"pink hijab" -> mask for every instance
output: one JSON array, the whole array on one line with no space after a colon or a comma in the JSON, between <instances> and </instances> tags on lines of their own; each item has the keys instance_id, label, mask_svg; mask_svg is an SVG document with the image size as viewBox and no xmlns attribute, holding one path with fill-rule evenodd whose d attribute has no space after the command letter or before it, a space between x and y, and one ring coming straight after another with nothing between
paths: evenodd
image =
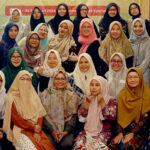
<instances>
[{"instance_id":1,"label":"pink hijab","mask_svg":"<svg viewBox=\"0 0 150 150\"><path fill-rule=\"evenodd\" d=\"M105 119L102 114L102 110L99 104L98 103L98 96L91 98L91 101L88 112L86 123L84 128L87 135L93 136L97 136L102 130L103 126L101 121ZM106 105L107 105L107 104L112 97L109 94L109 86L107 80L100 76L96 76L94 77L93 77L91 81L94 79L96 80L100 83L101 89L101 94L104 100Z\"/></svg>"},{"instance_id":2,"label":"pink hijab","mask_svg":"<svg viewBox=\"0 0 150 150\"><path fill-rule=\"evenodd\" d=\"M80 34L78 40L81 45L82 43L82 47L80 49L78 56L83 53L86 53L86 51L89 46L93 41L98 40L100 43L100 41L97 37L94 27L93 21L91 19L87 18L86 18L82 20L80 24ZM89 23L91 25L92 29L92 31L90 35L88 36L84 36L81 31L81 29L84 23Z\"/></svg>"}]
</instances>

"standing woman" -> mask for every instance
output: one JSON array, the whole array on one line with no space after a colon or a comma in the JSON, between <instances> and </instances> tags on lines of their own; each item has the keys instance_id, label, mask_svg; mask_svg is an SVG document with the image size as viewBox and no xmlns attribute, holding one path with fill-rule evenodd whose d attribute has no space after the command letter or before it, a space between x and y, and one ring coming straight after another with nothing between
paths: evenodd
<instances>
[{"instance_id":1,"label":"standing woman","mask_svg":"<svg viewBox=\"0 0 150 150\"><path fill-rule=\"evenodd\" d=\"M98 50L100 46L100 40L97 38L96 33L94 29L94 25L92 20L88 18L86 18L82 20L80 24L80 34L78 40L81 45L81 47L79 51L78 56L80 56L80 54L84 53L88 53L91 57L93 61L94 65L98 75L100 75L104 76L104 75L106 72L108 67L99 57Z\"/></svg>"},{"instance_id":2,"label":"standing woman","mask_svg":"<svg viewBox=\"0 0 150 150\"><path fill-rule=\"evenodd\" d=\"M132 26L131 34L130 38L130 42L134 51L134 61L133 66L140 68L143 73L144 81L145 79L146 84L150 87L150 56L150 38L147 32L145 25L145 21L141 18L138 18L134 20Z\"/></svg>"},{"instance_id":3,"label":"standing woman","mask_svg":"<svg viewBox=\"0 0 150 150\"><path fill-rule=\"evenodd\" d=\"M58 34L58 30L60 22L64 20L70 20L71 21L69 14L68 6L64 3L60 3L57 7L56 9L56 13L55 17L48 21L48 23L50 26L50 27L52 30L54 34Z\"/></svg>"},{"instance_id":4,"label":"standing woman","mask_svg":"<svg viewBox=\"0 0 150 150\"><path fill-rule=\"evenodd\" d=\"M107 78L110 89L110 95L117 99L119 92L124 88L126 76L127 69L126 64L125 58L123 54L118 52L114 52L116 53L113 53L110 59L109 66L109 70L105 75L106 79Z\"/></svg>"},{"instance_id":5,"label":"standing woman","mask_svg":"<svg viewBox=\"0 0 150 150\"><path fill-rule=\"evenodd\" d=\"M58 35L57 33L53 38L52 37L49 43L49 49L54 49L59 52L60 58L61 56L62 66L65 68L66 72L71 72L73 71L75 66L75 61L76 63L77 59L75 48L76 50L76 45L74 40L72 36L73 30L73 23L71 21L67 20L63 20L59 25L58 31Z\"/></svg>"},{"instance_id":6,"label":"standing woman","mask_svg":"<svg viewBox=\"0 0 150 150\"><path fill-rule=\"evenodd\" d=\"M133 52L132 47L129 41L125 35L123 31L121 23L117 21L115 21L111 23L109 28L109 32L104 40L103 40L99 49L99 54L100 58L106 62L108 64L109 64L110 58L114 52L118 52L122 53L125 57L128 69L129 68L133 65Z\"/></svg>"},{"instance_id":7,"label":"standing woman","mask_svg":"<svg viewBox=\"0 0 150 150\"><path fill-rule=\"evenodd\" d=\"M99 25L100 34L101 40L104 40L106 36L109 31L109 27L110 25L113 21L117 21L121 23L123 30L123 31L127 37L128 39L129 37L128 30L128 26L126 21L122 18L121 17L119 13L119 9L116 3L110 3L107 7L106 11L103 18L100 20Z\"/></svg>"},{"instance_id":8,"label":"standing woman","mask_svg":"<svg viewBox=\"0 0 150 150\"><path fill-rule=\"evenodd\" d=\"M18 34L16 38L16 42L18 42L24 37L24 33L25 25L23 22L22 17L22 13L20 9L16 8L12 9L11 8L10 15L8 22L2 26L2 29L0 29L0 33L1 37L4 32L4 29L7 24L10 23L14 23L18 25L19 29L19 30Z\"/></svg>"},{"instance_id":9,"label":"standing woman","mask_svg":"<svg viewBox=\"0 0 150 150\"><path fill-rule=\"evenodd\" d=\"M129 11L128 9L129 15L133 18L127 21L128 25L129 35L131 34L131 28L133 20L137 18L141 18L141 13L140 6L136 3L131 3L129 7ZM147 32L150 37L150 22L146 19L144 19Z\"/></svg>"},{"instance_id":10,"label":"standing woman","mask_svg":"<svg viewBox=\"0 0 150 150\"><path fill-rule=\"evenodd\" d=\"M46 112L44 108L41 103L40 99L38 96L31 83L32 79L31 75L28 71L24 70L21 70L17 75L10 89L9 90L7 97L6 109L4 119L4 124L3 128L7 135L7 138L11 141L12 141L16 148L16 150L24 149L25 150L55 150L55 149L51 144L46 136L42 130L42 126L43 118L46 114Z\"/></svg>"},{"instance_id":11,"label":"standing woman","mask_svg":"<svg viewBox=\"0 0 150 150\"><path fill-rule=\"evenodd\" d=\"M80 48L80 45L78 41L79 34L80 22L83 20L81 19L88 18L88 12L89 10L86 4L79 4L76 9L76 16L73 21L74 27L73 37L76 43L78 48ZM96 33L98 39L99 37L100 36L96 26L93 20L94 28L95 31Z\"/></svg>"},{"instance_id":12,"label":"standing woman","mask_svg":"<svg viewBox=\"0 0 150 150\"><path fill-rule=\"evenodd\" d=\"M34 31L35 27L40 23L45 23L44 15L43 14L42 10L38 7L34 7L32 11L32 13L30 19L30 23L27 23L24 31L25 36L27 36L30 31Z\"/></svg>"}]
</instances>

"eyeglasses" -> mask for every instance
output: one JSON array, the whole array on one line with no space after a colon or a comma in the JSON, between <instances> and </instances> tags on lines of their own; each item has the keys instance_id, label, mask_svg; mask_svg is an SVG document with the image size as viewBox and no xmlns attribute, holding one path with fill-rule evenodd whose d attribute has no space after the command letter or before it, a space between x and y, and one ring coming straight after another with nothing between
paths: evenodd
<instances>
[{"instance_id":1,"label":"eyeglasses","mask_svg":"<svg viewBox=\"0 0 150 150\"><path fill-rule=\"evenodd\" d=\"M115 9L109 9L109 11L118 11Z\"/></svg>"},{"instance_id":2,"label":"eyeglasses","mask_svg":"<svg viewBox=\"0 0 150 150\"><path fill-rule=\"evenodd\" d=\"M113 60L112 58L111 62L114 63L121 64L122 62L123 61L117 60Z\"/></svg>"},{"instance_id":3,"label":"eyeglasses","mask_svg":"<svg viewBox=\"0 0 150 150\"><path fill-rule=\"evenodd\" d=\"M39 41L40 39L39 38L35 38L31 37L30 40L34 40Z\"/></svg>"},{"instance_id":4,"label":"eyeglasses","mask_svg":"<svg viewBox=\"0 0 150 150\"><path fill-rule=\"evenodd\" d=\"M81 9L81 11L88 11L88 9Z\"/></svg>"},{"instance_id":5,"label":"eyeglasses","mask_svg":"<svg viewBox=\"0 0 150 150\"><path fill-rule=\"evenodd\" d=\"M31 81L33 79L30 78L20 77L20 80L24 80Z\"/></svg>"},{"instance_id":6,"label":"eyeglasses","mask_svg":"<svg viewBox=\"0 0 150 150\"><path fill-rule=\"evenodd\" d=\"M139 7L132 7L134 8L130 8L130 10L134 10L138 8Z\"/></svg>"},{"instance_id":7,"label":"eyeglasses","mask_svg":"<svg viewBox=\"0 0 150 150\"><path fill-rule=\"evenodd\" d=\"M66 78L55 78L56 81L64 81L62 82L66 81Z\"/></svg>"},{"instance_id":8,"label":"eyeglasses","mask_svg":"<svg viewBox=\"0 0 150 150\"><path fill-rule=\"evenodd\" d=\"M139 79L139 76L129 76L127 77L129 80L134 79L136 80Z\"/></svg>"},{"instance_id":9,"label":"eyeglasses","mask_svg":"<svg viewBox=\"0 0 150 150\"><path fill-rule=\"evenodd\" d=\"M43 29L39 29L39 31L43 32L48 33L48 31Z\"/></svg>"},{"instance_id":10,"label":"eyeglasses","mask_svg":"<svg viewBox=\"0 0 150 150\"><path fill-rule=\"evenodd\" d=\"M16 59L21 59L21 56L13 56L11 57L14 61Z\"/></svg>"}]
</instances>

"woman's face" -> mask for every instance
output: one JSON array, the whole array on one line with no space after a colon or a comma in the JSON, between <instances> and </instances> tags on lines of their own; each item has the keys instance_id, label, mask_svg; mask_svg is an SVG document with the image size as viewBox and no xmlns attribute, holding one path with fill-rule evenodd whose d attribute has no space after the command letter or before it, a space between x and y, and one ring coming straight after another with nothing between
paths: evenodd
<instances>
[{"instance_id":1,"label":"woman's face","mask_svg":"<svg viewBox=\"0 0 150 150\"><path fill-rule=\"evenodd\" d=\"M65 6L61 5L60 7L59 5L58 11L58 15L62 17L66 15L67 10L66 10Z\"/></svg>"},{"instance_id":2,"label":"woman's face","mask_svg":"<svg viewBox=\"0 0 150 150\"><path fill-rule=\"evenodd\" d=\"M30 47L36 48L39 47L40 41L40 40L37 34L32 34L29 40L29 43Z\"/></svg>"},{"instance_id":3,"label":"woman's face","mask_svg":"<svg viewBox=\"0 0 150 150\"><path fill-rule=\"evenodd\" d=\"M139 36L142 35L143 31L143 27L141 22L140 21L136 21L134 25L134 29L133 29L135 34Z\"/></svg>"},{"instance_id":4,"label":"woman's face","mask_svg":"<svg viewBox=\"0 0 150 150\"><path fill-rule=\"evenodd\" d=\"M88 8L86 6L82 6L80 12L81 17L86 17L88 13Z\"/></svg>"},{"instance_id":5,"label":"woman's face","mask_svg":"<svg viewBox=\"0 0 150 150\"><path fill-rule=\"evenodd\" d=\"M130 12L133 16L137 16L139 14L139 10L137 6L133 4L133 6L132 4L130 8Z\"/></svg>"},{"instance_id":6,"label":"woman's face","mask_svg":"<svg viewBox=\"0 0 150 150\"><path fill-rule=\"evenodd\" d=\"M39 9L35 8L33 13L33 17L35 20L39 20L41 18L41 14Z\"/></svg>"},{"instance_id":7,"label":"woman's face","mask_svg":"<svg viewBox=\"0 0 150 150\"><path fill-rule=\"evenodd\" d=\"M98 96L101 92L101 88L100 84L97 80L93 79L90 83L90 91L91 95L96 96Z\"/></svg>"},{"instance_id":8,"label":"woman's face","mask_svg":"<svg viewBox=\"0 0 150 150\"><path fill-rule=\"evenodd\" d=\"M12 14L12 21L14 22L18 22L19 20L20 15L18 11L16 10L14 10Z\"/></svg>"},{"instance_id":9,"label":"woman's face","mask_svg":"<svg viewBox=\"0 0 150 150\"><path fill-rule=\"evenodd\" d=\"M92 26L88 23L87 22L83 24L81 28L81 31L82 35L87 37L91 35L92 33Z\"/></svg>"},{"instance_id":10,"label":"woman's face","mask_svg":"<svg viewBox=\"0 0 150 150\"><path fill-rule=\"evenodd\" d=\"M67 84L67 80L65 75L61 72L57 74L54 79L54 86L58 89L62 89L66 88Z\"/></svg>"},{"instance_id":11,"label":"woman's face","mask_svg":"<svg viewBox=\"0 0 150 150\"><path fill-rule=\"evenodd\" d=\"M89 62L84 56L80 58L79 63L79 68L81 72L87 72L89 70L90 66Z\"/></svg>"},{"instance_id":12,"label":"woman's face","mask_svg":"<svg viewBox=\"0 0 150 150\"><path fill-rule=\"evenodd\" d=\"M108 15L111 17L115 17L117 14L117 10L115 6L111 6L108 12Z\"/></svg>"},{"instance_id":13,"label":"woman's face","mask_svg":"<svg viewBox=\"0 0 150 150\"><path fill-rule=\"evenodd\" d=\"M24 81L31 82L32 78L27 74L25 74L21 76L19 80Z\"/></svg>"},{"instance_id":14,"label":"woman's face","mask_svg":"<svg viewBox=\"0 0 150 150\"><path fill-rule=\"evenodd\" d=\"M112 70L116 72L120 70L122 67L122 60L120 56L118 55L114 55L116 56L113 56L110 63Z\"/></svg>"},{"instance_id":15,"label":"woman's face","mask_svg":"<svg viewBox=\"0 0 150 150\"><path fill-rule=\"evenodd\" d=\"M11 62L14 67L19 67L22 61L22 59L20 53L16 52L14 52L11 57Z\"/></svg>"},{"instance_id":16,"label":"woman's face","mask_svg":"<svg viewBox=\"0 0 150 150\"><path fill-rule=\"evenodd\" d=\"M129 87L134 88L135 88L139 85L140 81L139 76L137 72L129 72L127 76L127 83Z\"/></svg>"},{"instance_id":17,"label":"woman's face","mask_svg":"<svg viewBox=\"0 0 150 150\"><path fill-rule=\"evenodd\" d=\"M1 88L3 80L0 74L0 88Z\"/></svg>"},{"instance_id":18,"label":"woman's face","mask_svg":"<svg viewBox=\"0 0 150 150\"><path fill-rule=\"evenodd\" d=\"M46 37L48 33L47 27L44 25L43 25L39 28L38 33L41 39L47 38Z\"/></svg>"},{"instance_id":19,"label":"woman's face","mask_svg":"<svg viewBox=\"0 0 150 150\"><path fill-rule=\"evenodd\" d=\"M59 36L62 37L68 34L69 32L68 26L67 23L64 23L60 24L58 31L59 32Z\"/></svg>"},{"instance_id":20,"label":"woman's face","mask_svg":"<svg viewBox=\"0 0 150 150\"><path fill-rule=\"evenodd\" d=\"M51 52L48 57L47 63L50 68L55 68L58 64L58 60L56 54L53 52Z\"/></svg>"},{"instance_id":21,"label":"woman's face","mask_svg":"<svg viewBox=\"0 0 150 150\"><path fill-rule=\"evenodd\" d=\"M9 31L8 34L11 39L16 39L16 38L18 34L18 30L16 26L12 26Z\"/></svg>"},{"instance_id":22,"label":"woman's face","mask_svg":"<svg viewBox=\"0 0 150 150\"><path fill-rule=\"evenodd\" d=\"M111 29L110 34L112 38L117 39L121 36L121 30L118 24L114 24Z\"/></svg>"}]
</instances>

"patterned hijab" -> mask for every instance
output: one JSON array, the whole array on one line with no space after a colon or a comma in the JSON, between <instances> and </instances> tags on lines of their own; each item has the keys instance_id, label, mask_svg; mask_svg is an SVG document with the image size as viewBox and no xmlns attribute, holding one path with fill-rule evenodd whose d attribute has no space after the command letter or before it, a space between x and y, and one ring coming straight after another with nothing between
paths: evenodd
<instances>
[{"instance_id":1,"label":"patterned hijab","mask_svg":"<svg viewBox=\"0 0 150 150\"><path fill-rule=\"evenodd\" d=\"M122 128L126 128L132 121L135 121L137 124L139 121L142 114L143 116L146 112L150 111L150 90L147 85L146 85L144 81L142 72L139 68L133 67L128 70L127 74L127 76L129 72L132 72L132 70L138 73L139 77L139 84L134 90L134 92L128 84L127 82L127 78L126 77L126 82L125 86L120 92L118 96L118 107L117 120L119 124Z\"/></svg>"},{"instance_id":2,"label":"patterned hijab","mask_svg":"<svg viewBox=\"0 0 150 150\"><path fill-rule=\"evenodd\" d=\"M133 51L130 43L123 31L122 28L122 26L120 22L116 21L115 21L111 23L109 28L109 32L104 40L103 40L99 49L99 54L100 58L104 60L107 64L109 64L110 58L114 52L118 52L122 53L125 57L126 59L132 56L133 56ZM117 39L115 39L112 37L110 32L112 28L114 25L118 25L121 31L121 34L119 38Z\"/></svg>"},{"instance_id":3,"label":"patterned hijab","mask_svg":"<svg viewBox=\"0 0 150 150\"><path fill-rule=\"evenodd\" d=\"M58 34L57 34L53 37L51 39L49 43L49 49L54 49L59 52L61 59L63 62L67 60L69 56L69 51L72 46L76 46L75 42L72 36L73 32L73 23L71 21L67 20L63 20L59 25L59 26L64 23L66 23L68 27L69 32L68 33L67 35L64 35L64 37L60 37L58 32Z\"/></svg>"},{"instance_id":4,"label":"patterned hijab","mask_svg":"<svg viewBox=\"0 0 150 150\"><path fill-rule=\"evenodd\" d=\"M39 43L39 46L36 48L34 48L29 45L29 41L32 35L35 34L38 36L38 37L40 41L40 38L37 32L30 32L27 37L26 42L26 44L24 50L24 56L27 66L30 66L28 67L33 68L43 64L45 52L44 51L40 45Z\"/></svg>"}]
</instances>

